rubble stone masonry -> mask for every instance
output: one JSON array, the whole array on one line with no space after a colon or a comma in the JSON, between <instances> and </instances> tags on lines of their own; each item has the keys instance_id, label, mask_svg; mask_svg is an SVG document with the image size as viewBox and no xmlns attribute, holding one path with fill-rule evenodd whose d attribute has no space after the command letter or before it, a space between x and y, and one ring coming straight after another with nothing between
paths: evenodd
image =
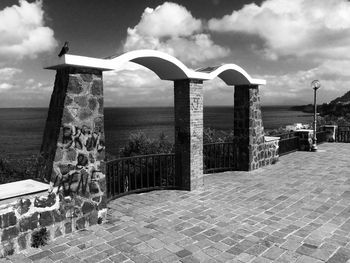
<instances>
[{"instance_id":1,"label":"rubble stone masonry","mask_svg":"<svg viewBox=\"0 0 350 263\"><path fill-rule=\"evenodd\" d=\"M29 247L32 242L32 234L46 226L50 239L72 232L103 221L106 212L105 151L103 107L103 95L102 72L98 70L82 68L65 67L57 70L54 89L51 99L41 150L41 175L51 186L50 191L44 196L27 198L23 197L14 202L0 206L0 257L4 256Z\"/></svg>"},{"instance_id":2,"label":"rubble stone masonry","mask_svg":"<svg viewBox=\"0 0 350 263\"><path fill-rule=\"evenodd\" d=\"M262 120L260 99L259 92L259 87L256 85L240 85L235 86L234 103L234 136L237 137L238 145L236 154L237 158L237 166L238 170L247 171L258 169L260 167L276 162L278 159L278 141L274 143L270 142L265 142L264 131Z\"/></svg>"}]
</instances>

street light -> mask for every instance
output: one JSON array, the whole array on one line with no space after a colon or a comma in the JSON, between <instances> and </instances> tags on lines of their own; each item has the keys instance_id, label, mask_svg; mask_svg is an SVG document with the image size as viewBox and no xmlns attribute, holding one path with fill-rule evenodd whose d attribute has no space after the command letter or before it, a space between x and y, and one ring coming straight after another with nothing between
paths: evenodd
<instances>
[{"instance_id":1,"label":"street light","mask_svg":"<svg viewBox=\"0 0 350 263\"><path fill-rule=\"evenodd\" d=\"M316 96L316 92L321 86L320 82L317 80L315 80L311 82L311 86L314 90L314 124L313 139L313 143L311 149L311 151L316 152L317 150L317 139L316 134L317 116L317 111Z\"/></svg>"}]
</instances>

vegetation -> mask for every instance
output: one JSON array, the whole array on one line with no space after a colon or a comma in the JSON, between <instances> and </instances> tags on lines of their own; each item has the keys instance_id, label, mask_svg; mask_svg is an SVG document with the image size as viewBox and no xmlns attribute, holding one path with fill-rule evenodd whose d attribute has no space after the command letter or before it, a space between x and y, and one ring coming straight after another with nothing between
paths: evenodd
<instances>
[{"instance_id":1,"label":"vegetation","mask_svg":"<svg viewBox=\"0 0 350 263\"><path fill-rule=\"evenodd\" d=\"M292 134L292 132L287 130L286 129L285 127L281 127L277 129L264 130L266 131L264 131L266 136L273 136L282 134L286 134L287 137L288 134Z\"/></svg>"},{"instance_id":2,"label":"vegetation","mask_svg":"<svg viewBox=\"0 0 350 263\"><path fill-rule=\"evenodd\" d=\"M233 141L234 135L233 136L233 131L228 131L218 130L211 128L205 128L203 131L203 142L204 144L208 143L223 142L228 142Z\"/></svg>"},{"instance_id":3,"label":"vegetation","mask_svg":"<svg viewBox=\"0 0 350 263\"><path fill-rule=\"evenodd\" d=\"M5 257L13 255L15 251L14 249L14 245L12 241L7 242L9 243L4 243L3 253Z\"/></svg>"},{"instance_id":4,"label":"vegetation","mask_svg":"<svg viewBox=\"0 0 350 263\"><path fill-rule=\"evenodd\" d=\"M334 124L340 126L346 126L350 125L350 91L349 91L343 95L337 98L328 103L326 103L317 106L317 111L319 114L319 124ZM313 113L314 109L312 104L307 104L309 105L291 107L291 110L298 110L309 113Z\"/></svg>"},{"instance_id":5,"label":"vegetation","mask_svg":"<svg viewBox=\"0 0 350 263\"><path fill-rule=\"evenodd\" d=\"M0 156L0 184L13 182L16 181L28 179L33 179L37 178L37 156L32 156L28 158L24 159L11 158Z\"/></svg>"},{"instance_id":6,"label":"vegetation","mask_svg":"<svg viewBox=\"0 0 350 263\"><path fill-rule=\"evenodd\" d=\"M120 149L120 157L127 157L141 155L145 155L161 153L170 153L174 151L174 146L162 132L157 139L153 139L149 137L143 132L138 132L136 133L132 133L129 137L128 143L124 147Z\"/></svg>"},{"instance_id":7,"label":"vegetation","mask_svg":"<svg viewBox=\"0 0 350 263\"><path fill-rule=\"evenodd\" d=\"M164 133L162 133L155 139L148 137L145 133L140 131L136 133L132 133L129 137L128 141L124 147L120 149L119 156L122 157L129 157L133 156L154 154L161 153L170 153L174 152L174 145ZM203 132L203 143L226 142L233 140L233 131L226 132L228 131L217 130L210 128L205 128ZM113 156L107 153L107 159L111 160Z\"/></svg>"},{"instance_id":8,"label":"vegetation","mask_svg":"<svg viewBox=\"0 0 350 263\"><path fill-rule=\"evenodd\" d=\"M38 230L33 232L32 237L32 242L31 246L35 248L46 245L49 239L49 233L45 227L42 228Z\"/></svg>"}]
</instances>

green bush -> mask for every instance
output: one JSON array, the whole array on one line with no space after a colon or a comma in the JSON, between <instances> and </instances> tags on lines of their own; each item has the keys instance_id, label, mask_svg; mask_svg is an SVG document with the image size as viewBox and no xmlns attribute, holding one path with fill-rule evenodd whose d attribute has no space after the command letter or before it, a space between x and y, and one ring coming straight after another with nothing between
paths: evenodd
<instances>
[{"instance_id":1,"label":"green bush","mask_svg":"<svg viewBox=\"0 0 350 263\"><path fill-rule=\"evenodd\" d=\"M34 232L33 231L32 238L32 242L31 246L35 248L46 245L49 239L49 233L45 227L41 228L41 229Z\"/></svg>"},{"instance_id":2,"label":"green bush","mask_svg":"<svg viewBox=\"0 0 350 263\"><path fill-rule=\"evenodd\" d=\"M32 156L28 158L7 158L3 156L0 156L0 184L12 182L21 180L38 178L37 167L37 160L36 156Z\"/></svg>"},{"instance_id":3,"label":"green bush","mask_svg":"<svg viewBox=\"0 0 350 263\"><path fill-rule=\"evenodd\" d=\"M129 137L129 139L125 147L121 148L119 153L121 157L127 157L141 155L146 155L162 153L170 153L174 151L174 146L162 132L157 139L153 139L149 137L143 132L138 132L136 133L132 133Z\"/></svg>"},{"instance_id":4,"label":"green bush","mask_svg":"<svg viewBox=\"0 0 350 263\"><path fill-rule=\"evenodd\" d=\"M153 139L149 137L143 132L138 132L130 134L127 144L121 149L119 153L120 157L128 157L133 156L154 154L163 153L170 153L174 152L174 143L170 142L167 136L162 132L157 139ZM233 131L227 131L217 130L210 128L205 128L203 132L203 143L228 142L233 140Z\"/></svg>"},{"instance_id":5,"label":"green bush","mask_svg":"<svg viewBox=\"0 0 350 263\"><path fill-rule=\"evenodd\" d=\"M204 144L209 143L224 142L228 142L233 141L234 138L233 131L228 131L218 130L211 128L205 128L203 131L203 142Z\"/></svg>"}]
</instances>

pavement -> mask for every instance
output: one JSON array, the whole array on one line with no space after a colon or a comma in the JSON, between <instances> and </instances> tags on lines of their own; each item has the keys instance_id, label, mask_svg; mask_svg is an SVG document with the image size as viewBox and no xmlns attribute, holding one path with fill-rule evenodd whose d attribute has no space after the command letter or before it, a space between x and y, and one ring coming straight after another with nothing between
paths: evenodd
<instances>
[{"instance_id":1,"label":"pavement","mask_svg":"<svg viewBox=\"0 0 350 263\"><path fill-rule=\"evenodd\" d=\"M0 260L0 262L83 262L91 263L106 262L181 262L185 263L198 262L251 262L255 263L280 262L316 263L321 262L335 263L350 262L350 144L329 143L320 145L318 152L297 152L281 157L278 163L252 172L226 172L205 176L205 189L190 192L180 191L156 191L140 194L134 194L110 201L107 222L57 239L45 246L38 249L30 248L19 254Z\"/></svg>"}]
</instances>

